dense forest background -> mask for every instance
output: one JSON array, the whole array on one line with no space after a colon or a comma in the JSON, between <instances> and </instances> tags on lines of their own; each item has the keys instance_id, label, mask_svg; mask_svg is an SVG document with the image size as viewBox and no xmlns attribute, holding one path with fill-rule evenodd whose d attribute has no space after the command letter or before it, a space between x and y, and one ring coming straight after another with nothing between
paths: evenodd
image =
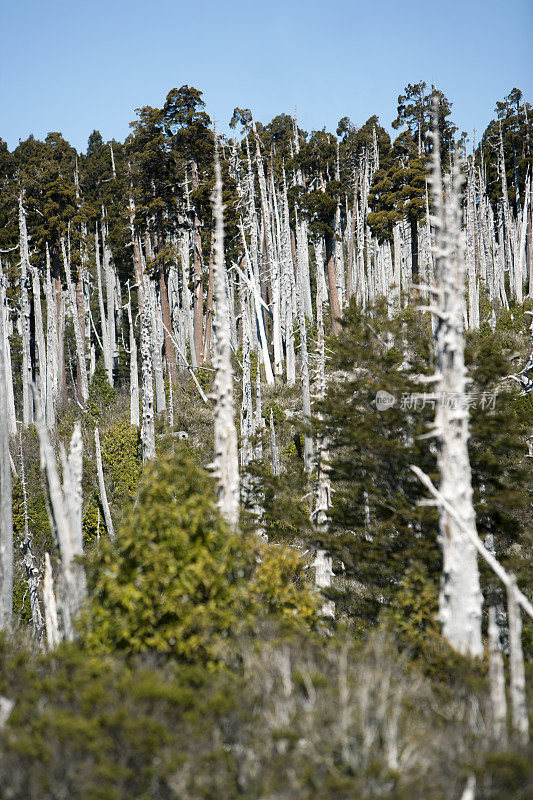
<instances>
[{"instance_id":1,"label":"dense forest background","mask_svg":"<svg viewBox=\"0 0 533 800\"><path fill-rule=\"evenodd\" d=\"M262 126L248 109L234 108L231 137L216 134L198 88L173 88L160 108L140 107L124 143L91 133L85 153L79 153L57 132L20 142L12 152L0 139L0 394L1 472L0 797L5 798L331 798L525 799L533 793L530 680L533 668L532 577L533 330L532 108L516 87L496 105L494 120L473 144L454 126L450 99L422 81L407 86L398 97L394 141L375 115L359 126L343 116L335 131L302 131L296 118L283 114ZM443 480L439 398L461 409L477 537L506 578L479 556L482 648L454 646L442 619L448 569L443 563L442 498L431 498L412 465L437 485ZM454 263L462 263L455 332L469 378L464 395L431 388L444 372L441 299ZM456 233L453 259L442 242L444 219ZM456 201L457 230L450 225Z\"/></svg>"}]
</instances>

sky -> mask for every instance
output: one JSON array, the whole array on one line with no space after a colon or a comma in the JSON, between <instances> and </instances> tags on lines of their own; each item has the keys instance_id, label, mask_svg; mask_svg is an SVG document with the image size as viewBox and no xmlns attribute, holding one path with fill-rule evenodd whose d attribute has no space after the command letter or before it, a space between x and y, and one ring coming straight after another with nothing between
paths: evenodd
<instances>
[{"instance_id":1,"label":"sky","mask_svg":"<svg viewBox=\"0 0 533 800\"><path fill-rule=\"evenodd\" d=\"M278 114L297 112L299 126L308 131L324 128L334 132L340 118L347 116L358 126L375 113L387 129L396 115L397 98L407 84L423 80L440 88L453 103L453 118L458 127L479 138L494 114L494 105L516 86L533 103L533 0L224 0L0 0L0 135L11 149L31 134L43 139L49 131L60 131L78 151L85 151L89 134L97 128L105 139L125 139L138 106L161 107L169 90L187 84L202 90L207 111L221 132L226 132L235 106L250 108L256 119L264 124Z\"/></svg>"}]
</instances>

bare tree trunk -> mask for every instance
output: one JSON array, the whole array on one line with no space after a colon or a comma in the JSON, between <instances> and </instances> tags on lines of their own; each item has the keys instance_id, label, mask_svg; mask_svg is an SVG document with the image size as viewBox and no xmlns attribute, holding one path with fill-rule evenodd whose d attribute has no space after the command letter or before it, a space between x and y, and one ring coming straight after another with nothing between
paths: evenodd
<instances>
[{"instance_id":1,"label":"bare tree trunk","mask_svg":"<svg viewBox=\"0 0 533 800\"><path fill-rule=\"evenodd\" d=\"M113 266L111 252L107 243L107 225L104 215L104 210L102 207L102 228L101 232L104 276L106 287L107 315L107 326L109 345L113 366L117 351L116 338L115 311L115 303L116 281L115 271Z\"/></svg>"},{"instance_id":2,"label":"bare tree trunk","mask_svg":"<svg viewBox=\"0 0 533 800\"><path fill-rule=\"evenodd\" d=\"M264 168L255 123L253 123L253 127L256 145L256 162L258 174L266 249L270 276L270 283L272 298L273 340L274 362L274 375L281 375L283 371L280 319L279 286L279 265L275 256L273 239Z\"/></svg>"},{"instance_id":3,"label":"bare tree trunk","mask_svg":"<svg viewBox=\"0 0 533 800\"><path fill-rule=\"evenodd\" d=\"M40 443L41 455L46 474L50 497L52 518L51 523L57 535L61 558L62 585L61 590L61 612L66 641L74 640L75 633L73 620L80 610L86 593L86 582L84 568L77 558L83 554L81 536L81 427L76 423L72 439L69 459L63 458L64 472L67 479L63 489L59 479L56 461L48 434L39 409L36 420L36 425Z\"/></svg>"},{"instance_id":4,"label":"bare tree trunk","mask_svg":"<svg viewBox=\"0 0 533 800\"><path fill-rule=\"evenodd\" d=\"M264 321L261 306L262 302L260 292L260 288L257 283L256 278L248 252L242 219L240 219L239 224L248 272L249 285L251 289L254 302L254 307L261 345L261 351L263 363L265 370L265 375L268 385L274 384L274 376L272 370Z\"/></svg>"},{"instance_id":5,"label":"bare tree trunk","mask_svg":"<svg viewBox=\"0 0 533 800\"><path fill-rule=\"evenodd\" d=\"M155 459L155 436L153 383L151 349L151 320L150 305L148 297L148 278L143 276L143 288L139 287L143 300L143 308L141 318L141 361L142 383L142 421L141 436L143 452L143 461Z\"/></svg>"},{"instance_id":6,"label":"bare tree trunk","mask_svg":"<svg viewBox=\"0 0 533 800\"><path fill-rule=\"evenodd\" d=\"M194 209L193 248L194 280L193 300L194 308L194 344L196 364L202 364L203 332L203 266L202 247L200 231L200 222ZM197 166L195 161L192 162L192 186L194 190L198 189L199 183Z\"/></svg>"},{"instance_id":7,"label":"bare tree trunk","mask_svg":"<svg viewBox=\"0 0 533 800\"><path fill-rule=\"evenodd\" d=\"M46 349L43 326L41 299L40 283L38 270L34 267L29 265L32 281L34 316L35 331L36 335L39 368L38 373L38 381L40 392L42 407L46 409L46 370L47 366Z\"/></svg>"},{"instance_id":8,"label":"bare tree trunk","mask_svg":"<svg viewBox=\"0 0 533 800\"><path fill-rule=\"evenodd\" d=\"M329 233L326 237L326 263L328 290L329 298L330 314L333 332L336 336L341 332L342 328L340 321L341 315L336 283L335 262L335 251L333 238Z\"/></svg>"},{"instance_id":9,"label":"bare tree trunk","mask_svg":"<svg viewBox=\"0 0 533 800\"><path fill-rule=\"evenodd\" d=\"M17 431L12 370L11 365L9 333L8 308L7 303L7 287L3 272L1 260L0 258L0 328L3 332L0 338L0 347L3 353L5 402L6 406L6 415L8 435L14 435Z\"/></svg>"},{"instance_id":10,"label":"bare tree trunk","mask_svg":"<svg viewBox=\"0 0 533 800\"><path fill-rule=\"evenodd\" d=\"M279 476L280 472L279 455L277 446L273 414L273 410L271 408L270 415L270 431L271 453L271 458L272 472L274 476Z\"/></svg>"},{"instance_id":11,"label":"bare tree trunk","mask_svg":"<svg viewBox=\"0 0 533 800\"><path fill-rule=\"evenodd\" d=\"M95 442L96 460L100 497L107 531L110 539L115 540L115 535L114 528L112 520L108 501L103 472L101 452L99 433L98 427L95 427Z\"/></svg>"},{"instance_id":12,"label":"bare tree trunk","mask_svg":"<svg viewBox=\"0 0 533 800\"><path fill-rule=\"evenodd\" d=\"M507 600L509 640L509 654L510 688L512 719L513 728L520 742L525 745L529 742L529 726L526 693L525 672L521 638L522 630L521 613L517 598L517 590L514 575L510 574L510 583L507 590Z\"/></svg>"},{"instance_id":13,"label":"bare tree trunk","mask_svg":"<svg viewBox=\"0 0 533 800\"><path fill-rule=\"evenodd\" d=\"M411 245L411 262L412 280L416 285L419 281L418 247L418 225L416 220L412 219L410 221Z\"/></svg>"},{"instance_id":14,"label":"bare tree trunk","mask_svg":"<svg viewBox=\"0 0 533 800\"><path fill-rule=\"evenodd\" d=\"M495 610L492 606L489 610L489 624L488 628L489 644L489 677L491 708L492 731L495 741L505 745L507 730L507 707L505 691L505 680L502 654L500 649L499 632L496 620Z\"/></svg>"},{"instance_id":15,"label":"bare tree trunk","mask_svg":"<svg viewBox=\"0 0 533 800\"><path fill-rule=\"evenodd\" d=\"M213 199L213 215L215 223L214 266L215 328L215 378L214 382L215 406L215 451L214 464L218 487L218 500L221 513L232 529L237 528L239 517L239 481L237 435L234 422L233 395L233 383L230 342L229 313L224 273L224 233L222 195L222 180L217 148L215 150L215 187Z\"/></svg>"},{"instance_id":16,"label":"bare tree trunk","mask_svg":"<svg viewBox=\"0 0 533 800\"><path fill-rule=\"evenodd\" d=\"M47 338L46 351L47 356L46 373L46 396L45 419L47 427L52 430L55 425L55 408L59 391L59 375L60 371L59 356L59 344L57 306L54 296L51 274L50 257L48 243L46 243L46 293Z\"/></svg>"},{"instance_id":17,"label":"bare tree trunk","mask_svg":"<svg viewBox=\"0 0 533 800\"><path fill-rule=\"evenodd\" d=\"M0 629L7 629L11 628L13 595L13 533L11 472L9 442L5 357L4 343L6 339L4 320L3 278L0 265L0 413Z\"/></svg>"},{"instance_id":18,"label":"bare tree trunk","mask_svg":"<svg viewBox=\"0 0 533 800\"><path fill-rule=\"evenodd\" d=\"M170 382L177 387L177 367L174 349L168 331L172 330L172 324L166 279L163 266L162 265L159 275L159 291L164 332L164 349L168 370Z\"/></svg>"},{"instance_id":19,"label":"bare tree trunk","mask_svg":"<svg viewBox=\"0 0 533 800\"><path fill-rule=\"evenodd\" d=\"M28 586L33 626L35 638L39 643L42 639L44 625L40 605L38 593L39 581L39 570L36 565L32 549L32 538L30 534L28 519L27 500L25 473L22 443L22 437L19 430L20 454L20 465L23 500L24 520L24 530L23 549L26 578Z\"/></svg>"},{"instance_id":20,"label":"bare tree trunk","mask_svg":"<svg viewBox=\"0 0 533 800\"><path fill-rule=\"evenodd\" d=\"M27 426L33 422L33 407L31 386L33 381L30 345L31 309L28 291L29 273L30 265L29 260L28 237L26 223L26 216L23 204L23 196L22 191L19 197L19 242L21 262L21 317L22 339L22 378L23 400L23 425Z\"/></svg>"},{"instance_id":21,"label":"bare tree trunk","mask_svg":"<svg viewBox=\"0 0 533 800\"><path fill-rule=\"evenodd\" d=\"M307 343L307 332L304 303L299 286L297 284L298 312L299 321L300 341L301 374L302 386L302 408L303 416L305 423L310 419L311 411L309 369L309 361ZM304 466L306 471L310 473L312 468L313 448L313 443L312 439L307 432L304 435Z\"/></svg>"},{"instance_id":22,"label":"bare tree trunk","mask_svg":"<svg viewBox=\"0 0 533 800\"><path fill-rule=\"evenodd\" d=\"M61 237L61 245L64 267L66 276L75 337L81 397L80 398L81 403L85 404L89 395L85 351L85 342L80 328L78 310L75 292L71 277L69 259L68 260L64 239Z\"/></svg>"},{"instance_id":23,"label":"bare tree trunk","mask_svg":"<svg viewBox=\"0 0 533 800\"><path fill-rule=\"evenodd\" d=\"M185 231L182 235L181 242L182 280L183 294L183 304L186 320L186 325L187 337L189 344L192 369L196 369L198 365L197 354L195 343L194 324L193 309L191 301L191 296L189 287L190 273L189 240L189 232Z\"/></svg>"},{"instance_id":24,"label":"bare tree trunk","mask_svg":"<svg viewBox=\"0 0 533 800\"><path fill-rule=\"evenodd\" d=\"M435 434L437 438L437 461L441 478L440 493L457 511L460 518L472 536L477 536L472 496L471 472L467 446L468 438L468 407L466 401L466 370L464 362L464 339L463 334L465 265L462 250L460 193L461 179L459 163L454 165L453 176L444 206L443 198L438 131L434 135L433 169L432 182L435 213L436 237L435 261L437 278L438 308L434 309L435 320L435 349L437 365L437 392L440 397L437 407L435 422ZM481 629L481 596L476 549L470 538L444 508L439 506L439 522L443 562L443 572L439 605L439 614L443 627L443 634L453 648L464 655L479 656L482 652Z\"/></svg>"},{"instance_id":25,"label":"bare tree trunk","mask_svg":"<svg viewBox=\"0 0 533 800\"><path fill-rule=\"evenodd\" d=\"M102 284L100 256L100 249L98 231L98 225L96 222L95 239L95 256L98 296L100 317L104 366L110 386L113 386L113 354L111 348L107 318L104 303Z\"/></svg>"},{"instance_id":26,"label":"bare tree trunk","mask_svg":"<svg viewBox=\"0 0 533 800\"><path fill-rule=\"evenodd\" d=\"M326 437L320 433L317 439L317 471L313 512L311 518L315 523L319 532L323 532L327 526L327 514L331 504L331 488L329 476L328 455L328 445ZM323 320L322 298L319 293L317 300L318 349L317 358L317 400L322 401L325 396L326 387L325 370L325 354ZM319 590L329 588L333 577L332 560L323 548L317 547L314 563L315 571L315 584ZM335 617L335 605L333 601L325 600L322 605L322 614L326 617ZM319 421L322 415L318 414Z\"/></svg>"},{"instance_id":27,"label":"bare tree trunk","mask_svg":"<svg viewBox=\"0 0 533 800\"><path fill-rule=\"evenodd\" d=\"M43 599L45 611L45 621L48 650L54 650L60 643L62 638L59 629L57 606L55 597L52 571L49 553L45 552L45 567L43 585Z\"/></svg>"},{"instance_id":28,"label":"bare tree trunk","mask_svg":"<svg viewBox=\"0 0 533 800\"><path fill-rule=\"evenodd\" d=\"M205 332L203 354L203 363L208 365L210 361L211 340L211 336L213 312L213 240L212 240L210 252L209 265L209 275L207 296L206 305Z\"/></svg>"},{"instance_id":29,"label":"bare tree trunk","mask_svg":"<svg viewBox=\"0 0 533 800\"><path fill-rule=\"evenodd\" d=\"M139 389L138 368L137 347L133 325L131 305L131 295L128 283L128 301L127 308L129 327L130 368L130 421L132 426L139 427L140 422L139 413Z\"/></svg>"}]
</instances>

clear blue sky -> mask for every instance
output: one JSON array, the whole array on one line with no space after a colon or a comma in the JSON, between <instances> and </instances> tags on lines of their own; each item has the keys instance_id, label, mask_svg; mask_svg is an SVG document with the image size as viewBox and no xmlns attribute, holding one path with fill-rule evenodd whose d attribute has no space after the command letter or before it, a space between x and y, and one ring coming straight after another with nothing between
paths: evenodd
<instances>
[{"instance_id":1,"label":"clear blue sky","mask_svg":"<svg viewBox=\"0 0 533 800\"><path fill-rule=\"evenodd\" d=\"M208 113L225 132L235 106L250 107L258 121L268 122L275 114L297 110L300 125L307 131L324 127L334 131L339 118L346 115L359 125L375 112L387 128L395 116L397 96L408 82L434 83L454 102L454 119L460 130L475 131L478 139L493 114L495 103L517 85L533 103L533 0L187 0L0 0L1 37L0 54L0 135L11 148L31 133L42 139L48 131L59 130L79 150L85 150L88 134L99 128L104 138L124 139L137 106L161 106L169 89L188 83L203 91Z\"/></svg>"}]
</instances>

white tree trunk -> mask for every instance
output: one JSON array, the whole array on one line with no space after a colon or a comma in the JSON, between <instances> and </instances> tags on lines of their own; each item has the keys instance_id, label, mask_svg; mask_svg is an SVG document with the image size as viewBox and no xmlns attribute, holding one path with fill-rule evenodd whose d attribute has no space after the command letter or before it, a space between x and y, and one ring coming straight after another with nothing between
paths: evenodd
<instances>
[{"instance_id":1,"label":"white tree trunk","mask_svg":"<svg viewBox=\"0 0 533 800\"><path fill-rule=\"evenodd\" d=\"M95 237L95 257L98 297L100 317L101 337L104 365L110 386L113 386L113 355L110 342L109 331L105 309L102 285L102 281L100 257L100 250L98 230L98 224L96 224Z\"/></svg>"},{"instance_id":2,"label":"white tree trunk","mask_svg":"<svg viewBox=\"0 0 533 800\"><path fill-rule=\"evenodd\" d=\"M81 398L80 399L84 405L87 400L89 395L88 388L88 382L85 349L85 342L81 330L79 318L78 307L75 291L71 276L69 258L67 255L64 238L61 238L61 246L63 261L66 277L75 337L77 360L80 379Z\"/></svg>"},{"instance_id":3,"label":"white tree trunk","mask_svg":"<svg viewBox=\"0 0 533 800\"><path fill-rule=\"evenodd\" d=\"M33 407L31 386L33 381L30 346L31 308L28 291L29 273L30 265L29 260L28 237L26 223L26 216L23 204L23 193L19 197L19 232L21 267L21 324L22 346L22 378L23 400L23 425L27 426L33 422Z\"/></svg>"},{"instance_id":4,"label":"white tree trunk","mask_svg":"<svg viewBox=\"0 0 533 800\"><path fill-rule=\"evenodd\" d=\"M6 337L4 322L3 279L0 285L0 629L7 629L11 628L13 593L13 532L11 467L10 460L6 381L5 356L4 344ZM0 280L2 279L0 266Z\"/></svg>"},{"instance_id":5,"label":"white tree trunk","mask_svg":"<svg viewBox=\"0 0 533 800\"><path fill-rule=\"evenodd\" d=\"M280 468L278 448L277 447L275 430L273 414L273 410L271 408L270 415L270 430L271 452L271 460L272 472L274 476L280 476Z\"/></svg>"},{"instance_id":6,"label":"white tree trunk","mask_svg":"<svg viewBox=\"0 0 533 800\"><path fill-rule=\"evenodd\" d=\"M140 422L139 411L139 404L140 400L139 395L138 360L137 351L137 347L133 325L131 306L131 297L128 284L128 301L127 308L129 328L130 369L130 421L132 426L139 427Z\"/></svg>"},{"instance_id":7,"label":"white tree trunk","mask_svg":"<svg viewBox=\"0 0 533 800\"><path fill-rule=\"evenodd\" d=\"M320 433L317 442L317 472L315 489L314 508L311 517L320 533L327 528L327 513L331 503L331 486L329 477L328 454L328 444L326 438ZM322 298L320 292L317 301L318 350L317 357L317 398L320 402L324 399L326 390L325 367L325 355ZM314 563L315 571L315 584L319 590L330 587L333 575L332 560L323 549L319 547L316 552ZM322 614L326 617L335 617L335 605L333 601L325 600L322 605ZM320 412L317 417L321 419Z\"/></svg>"},{"instance_id":8,"label":"white tree trunk","mask_svg":"<svg viewBox=\"0 0 533 800\"><path fill-rule=\"evenodd\" d=\"M8 307L7 304L7 284L3 272L1 258L0 261L0 328L3 332L0 338L0 347L3 354L5 399L8 435L14 435L17 431L12 370L11 366Z\"/></svg>"},{"instance_id":9,"label":"white tree trunk","mask_svg":"<svg viewBox=\"0 0 533 800\"><path fill-rule=\"evenodd\" d=\"M232 529L237 528L239 517L239 480L237 435L234 422L233 393L228 302L226 293L224 255L224 231L222 197L222 180L217 148L215 154L215 186L213 200L213 215L215 223L215 235L213 268L215 311L214 321L215 329L215 377L214 384L215 406L215 443L214 470L218 485L218 500L221 513Z\"/></svg>"},{"instance_id":10,"label":"white tree trunk","mask_svg":"<svg viewBox=\"0 0 533 800\"><path fill-rule=\"evenodd\" d=\"M47 643L49 651L54 650L60 643L62 638L60 633L58 620L57 607L55 596L52 571L49 553L45 552L45 567L43 585L43 600L45 611L45 619Z\"/></svg>"},{"instance_id":11,"label":"white tree trunk","mask_svg":"<svg viewBox=\"0 0 533 800\"><path fill-rule=\"evenodd\" d=\"M53 429L55 425L55 408L59 391L59 375L60 371L57 311L57 306L54 296L51 275L49 247L46 243L46 301L47 335L46 352L47 356L46 375L46 396L45 421L48 428Z\"/></svg>"},{"instance_id":12,"label":"white tree trunk","mask_svg":"<svg viewBox=\"0 0 533 800\"><path fill-rule=\"evenodd\" d=\"M142 420L141 435L143 454L143 461L155 459L155 439L154 406L151 343L151 316L148 298L148 278L143 275L143 287L138 287L143 299L141 319L141 362L142 384Z\"/></svg>"},{"instance_id":13,"label":"white tree trunk","mask_svg":"<svg viewBox=\"0 0 533 800\"><path fill-rule=\"evenodd\" d=\"M97 471L100 495L104 516L106 526L109 537L113 540L115 539L115 534L108 501L103 472L101 452L99 433L98 427L95 427L95 444Z\"/></svg>"},{"instance_id":14,"label":"white tree trunk","mask_svg":"<svg viewBox=\"0 0 533 800\"><path fill-rule=\"evenodd\" d=\"M73 620L80 610L86 593L86 583L84 567L76 558L83 554L81 538L81 488L80 484L81 432L78 424L73 435L69 460L64 459L67 471L72 477L63 490L60 482L55 458L50 440L39 409L36 419L36 426L40 442L41 458L46 474L50 498L52 519L51 524L57 535L61 558L61 567L62 581L60 605L65 636L68 641L74 640L75 634ZM73 498L67 502L65 491L68 495L73 494Z\"/></svg>"},{"instance_id":15,"label":"white tree trunk","mask_svg":"<svg viewBox=\"0 0 533 800\"><path fill-rule=\"evenodd\" d=\"M510 583L507 590L507 599L509 642L509 654L510 688L512 719L513 728L520 742L525 745L529 740L529 726L526 693L525 672L521 638L522 630L521 613L517 598L517 590L514 575L510 575Z\"/></svg>"},{"instance_id":16,"label":"white tree trunk","mask_svg":"<svg viewBox=\"0 0 533 800\"><path fill-rule=\"evenodd\" d=\"M40 605L38 592L39 584L39 573L32 550L32 539L29 528L25 472L22 443L22 437L19 431L20 453L20 464L24 517L24 536L22 545L26 576L28 586L33 626L35 639L39 642L42 640L43 629L44 625Z\"/></svg>"},{"instance_id":17,"label":"white tree trunk","mask_svg":"<svg viewBox=\"0 0 533 800\"><path fill-rule=\"evenodd\" d=\"M453 177L444 206L443 197L438 134L434 134L434 142L432 183L435 213L436 243L435 254L438 306L435 310L435 347L437 366L437 393L439 397L435 422L435 434L437 438L437 461L441 478L440 493L457 511L460 518L473 536L477 536L472 496L471 472L467 446L468 440L468 407L466 401L466 371L464 363L463 319L464 315L464 278L465 270L461 230L460 185L461 180L459 165L455 163ZM481 595L476 550L471 539L441 505L439 511L440 536L443 555L443 572L439 605L439 614L443 627L443 634L453 648L464 655L479 656L482 652L481 627Z\"/></svg>"},{"instance_id":18,"label":"white tree trunk","mask_svg":"<svg viewBox=\"0 0 533 800\"><path fill-rule=\"evenodd\" d=\"M488 628L489 646L489 678L491 709L492 732L495 741L504 744L506 740L507 712L503 659L500 647L499 632L495 610L492 606L489 610L489 624Z\"/></svg>"}]
</instances>

